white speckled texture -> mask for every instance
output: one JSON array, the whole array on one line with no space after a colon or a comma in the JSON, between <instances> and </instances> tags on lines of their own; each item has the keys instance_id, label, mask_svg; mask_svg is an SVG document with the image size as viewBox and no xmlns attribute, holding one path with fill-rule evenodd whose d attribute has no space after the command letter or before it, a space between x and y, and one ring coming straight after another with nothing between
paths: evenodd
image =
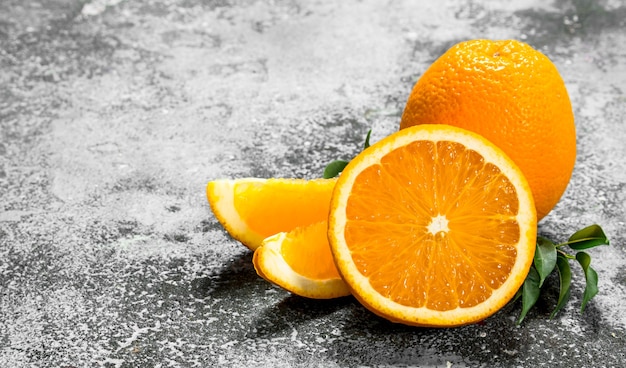
<instances>
[{"instance_id":1,"label":"white speckled texture","mask_svg":"<svg viewBox=\"0 0 626 368\"><path fill-rule=\"evenodd\" d=\"M393 1L49 0L2 0L0 10L0 367L391 367L395 366L456 367L621 367L626 359L626 258L623 229L626 221L626 48L626 6L621 0ZM401 111L414 82L432 61L457 41L475 38L516 38L529 43L552 58L566 82L575 111L579 143L578 160L570 186L556 209L540 223L539 232L560 242L585 224L600 223L613 245L590 250L600 278L600 293L580 315L581 272L575 268L572 303L551 321L548 316L556 300L557 279L548 279L550 289L520 327L514 324L520 305L508 306L481 324L452 329L420 329L395 325L372 315L351 298L317 302L295 297L262 281L252 268L250 252L226 235L211 213L204 194L206 181L222 177L318 177L326 163L335 158L350 159L359 149L368 129L373 128L372 142L397 129Z\"/></svg>"}]
</instances>

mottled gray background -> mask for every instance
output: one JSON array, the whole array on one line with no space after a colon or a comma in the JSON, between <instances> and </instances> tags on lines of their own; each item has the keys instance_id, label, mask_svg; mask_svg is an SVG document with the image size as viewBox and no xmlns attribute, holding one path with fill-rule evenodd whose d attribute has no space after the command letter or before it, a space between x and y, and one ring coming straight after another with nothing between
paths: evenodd
<instances>
[{"instance_id":1,"label":"mottled gray background","mask_svg":"<svg viewBox=\"0 0 626 368\"><path fill-rule=\"evenodd\" d=\"M0 367L309 367L423 366L434 367L622 367L626 358L626 255L624 247L626 160L626 6L622 0L398 1L64 0L0 0ZM556 301L557 279L549 278L547 292L521 327L514 324L520 305L508 306L483 323L456 329L420 329L395 325L372 315L351 298L317 302L293 296L259 279L251 265L251 253L227 236L213 217L204 194L207 181L223 177L318 177L326 163L335 158L349 159L359 150L367 130L373 128L372 142L396 130L409 91L428 65L455 42L475 38L516 38L529 43L552 58L566 82L575 112L579 143L578 158L570 186L556 209L540 223L540 234L562 242L577 229L595 222L603 226L613 245L590 251L600 278L600 293L581 316L582 273L575 267L572 303L551 321L548 316Z\"/></svg>"}]
</instances>

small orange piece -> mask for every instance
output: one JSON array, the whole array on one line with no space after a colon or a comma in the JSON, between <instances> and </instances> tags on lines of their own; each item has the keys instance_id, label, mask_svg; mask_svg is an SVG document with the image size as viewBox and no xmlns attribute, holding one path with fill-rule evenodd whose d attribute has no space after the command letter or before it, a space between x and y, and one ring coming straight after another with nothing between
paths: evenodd
<instances>
[{"instance_id":1,"label":"small orange piece","mask_svg":"<svg viewBox=\"0 0 626 368\"><path fill-rule=\"evenodd\" d=\"M435 61L417 81L408 99L400 124L401 129L418 124L450 124L476 132L501 148L521 169L528 181L533 192L538 218L542 218L549 213L559 200L568 185L576 159L576 136L573 111L565 85L555 65L543 54L524 43L513 40L500 41L482 40L474 40L456 44Z\"/></svg>"},{"instance_id":2,"label":"small orange piece","mask_svg":"<svg viewBox=\"0 0 626 368\"><path fill-rule=\"evenodd\" d=\"M207 197L215 216L232 237L238 240L252 250L257 249L266 237L282 232L289 231L297 227L309 225L321 221L327 221L330 200L336 179L316 179L312 180L296 179L274 179L244 178L234 180L222 179L209 182L206 189Z\"/></svg>"},{"instance_id":3,"label":"small orange piece","mask_svg":"<svg viewBox=\"0 0 626 368\"><path fill-rule=\"evenodd\" d=\"M254 254L253 259L254 266L258 274L265 279L297 295L318 299L329 299L349 295L350 291L338 272L333 260L327 236L327 220L309 226L297 228L289 232L283 232L266 238Z\"/></svg>"},{"instance_id":4,"label":"small orange piece","mask_svg":"<svg viewBox=\"0 0 626 368\"><path fill-rule=\"evenodd\" d=\"M504 152L481 136L466 130L446 125L420 125L399 131L383 139L365 150L350 162L338 179L331 202L328 234L332 252L339 271L357 299L373 312L390 320L411 325L445 327L464 325L479 321L491 315L501 308L512 298L523 283L533 260L535 248L537 219L531 191L521 171Z\"/></svg>"}]
</instances>

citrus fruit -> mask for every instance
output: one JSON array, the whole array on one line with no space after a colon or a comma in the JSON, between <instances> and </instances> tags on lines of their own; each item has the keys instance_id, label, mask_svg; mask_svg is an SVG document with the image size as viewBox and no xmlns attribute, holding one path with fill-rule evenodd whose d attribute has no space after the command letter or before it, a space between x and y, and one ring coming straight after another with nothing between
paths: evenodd
<instances>
[{"instance_id":1,"label":"citrus fruit","mask_svg":"<svg viewBox=\"0 0 626 368\"><path fill-rule=\"evenodd\" d=\"M266 238L258 249L254 253L253 260L254 266L258 274L265 279L295 294L309 298L322 299L329 299L349 295L350 291L339 274L332 258L327 236L327 221L322 221L308 226L296 228L289 232L282 232Z\"/></svg>"},{"instance_id":2,"label":"citrus fruit","mask_svg":"<svg viewBox=\"0 0 626 368\"><path fill-rule=\"evenodd\" d=\"M421 326L459 326L479 321L495 313L513 297L523 283L533 260L536 238L536 212L530 188L521 171L503 151L480 135L450 125L420 125L399 131L381 140L358 155L347 165L336 184L331 202L328 233L331 250L340 273L358 300L375 313L392 321Z\"/></svg>"},{"instance_id":3,"label":"citrus fruit","mask_svg":"<svg viewBox=\"0 0 626 368\"><path fill-rule=\"evenodd\" d=\"M299 226L307 225L327 220L330 200L336 179L315 179L311 180L297 179L279 179L242 178L240 179L221 179L208 182L206 189L207 197L213 212L218 220L232 237L238 240L252 250L258 248L266 237L282 232L289 231Z\"/></svg>"},{"instance_id":4,"label":"citrus fruit","mask_svg":"<svg viewBox=\"0 0 626 368\"><path fill-rule=\"evenodd\" d=\"M436 60L417 81L410 94L401 119L400 129L419 124L446 124L455 125L478 133L497 145L517 164L526 177L533 192L538 218L542 218L550 212L565 191L573 170L576 158L576 136L573 112L565 85L555 65L544 55L527 44L513 40L500 41L482 40L473 40L456 44Z\"/></svg>"}]
</instances>

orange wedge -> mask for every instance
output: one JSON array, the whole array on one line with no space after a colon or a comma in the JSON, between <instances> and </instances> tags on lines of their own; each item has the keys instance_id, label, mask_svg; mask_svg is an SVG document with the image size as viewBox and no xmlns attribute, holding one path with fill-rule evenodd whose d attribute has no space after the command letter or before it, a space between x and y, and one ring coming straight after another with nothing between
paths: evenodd
<instances>
[{"instance_id":1,"label":"orange wedge","mask_svg":"<svg viewBox=\"0 0 626 368\"><path fill-rule=\"evenodd\" d=\"M422 125L404 129L376 143L357 156L344 170L335 187L331 205L328 234L332 252L339 271L357 299L375 313L392 321L419 326L446 327L465 325L482 320L499 310L511 299L523 283L532 263L535 248L537 216L530 188L521 171L505 153L481 136L462 129L444 125Z\"/></svg>"},{"instance_id":2,"label":"orange wedge","mask_svg":"<svg viewBox=\"0 0 626 368\"><path fill-rule=\"evenodd\" d=\"M336 179L315 179L311 180L297 179L274 179L244 178L235 180L222 179L209 182L206 188L207 197L213 212L218 220L233 238L238 240L252 250L257 249L265 238L278 233L290 231L296 227L309 225L321 221L326 221L328 216L330 200Z\"/></svg>"},{"instance_id":3,"label":"orange wedge","mask_svg":"<svg viewBox=\"0 0 626 368\"><path fill-rule=\"evenodd\" d=\"M327 236L327 222L323 221L304 227L300 227L288 232L283 232L266 238L254 254L253 259L254 266L258 274L265 279L297 295L317 299L329 299L349 295L350 291L341 278L333 261Z\"/></svg>"}]
</instances>

